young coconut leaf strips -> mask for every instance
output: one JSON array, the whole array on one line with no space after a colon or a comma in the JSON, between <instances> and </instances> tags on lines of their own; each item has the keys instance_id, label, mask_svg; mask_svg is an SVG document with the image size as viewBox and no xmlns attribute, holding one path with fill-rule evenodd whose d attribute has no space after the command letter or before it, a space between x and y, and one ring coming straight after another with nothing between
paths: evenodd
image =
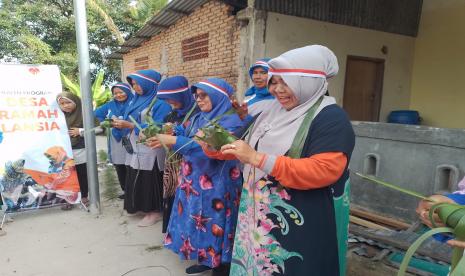
<instances>
[{"instance_id":1,"label":"young coconut leaf strips","mask_svg":"<svg viewBox=\"0 0 465 276\"><path fill-rule=\"evenodd\" d=\"M436 234L443 233L452 233L457 241L465 241L465 206L452 203L436 203L430 208L429 215L429 219L434 229L432 229L422 235L409 247L401 264L397 276L405 276L408 265L413 255L425 240ZM465 276L465 258L463 255L465 249L454 247L452 255L450 276ZM417 193L380 180L373 177L368 176L358 173L354 173L363 178L384 186L415 197L433 202L435 201ZM437 214L442 223L445 224L445 227L438 227L433 216Z\"/></svg>"},{"instance_id":2,"label":"young coconut leaf strips","mask_svg":"<svg viewBox=\"0 0 465 276\"><path fill-rule=\"evenodd\" d=\"M213 148L217 150L220 150L222 146L228 144L232 143L239 139L233 135L214 121L211 121L210 123L199 129L204 133L204 137L196 136L196 138L206 143Z\"/></svg>"}]
</instances>

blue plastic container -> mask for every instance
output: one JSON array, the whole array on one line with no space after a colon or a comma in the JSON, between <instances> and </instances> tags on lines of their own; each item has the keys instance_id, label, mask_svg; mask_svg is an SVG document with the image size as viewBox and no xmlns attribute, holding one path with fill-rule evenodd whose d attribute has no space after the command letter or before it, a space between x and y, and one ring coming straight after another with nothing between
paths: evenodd
<instances>
[{"instance_id":1,"label":"blue plastic container","mask_svg":"<svg viewBox=\"0 0 465 276\"><path fill-rule=\"evenodd\" d=\"M393 111L389 114L388 119L388 123L408 124L413 125L419 125L421 120L420 115L419 117L419 112L414 110L396 110L398 111Z\"/></svg>"}]
</instances>

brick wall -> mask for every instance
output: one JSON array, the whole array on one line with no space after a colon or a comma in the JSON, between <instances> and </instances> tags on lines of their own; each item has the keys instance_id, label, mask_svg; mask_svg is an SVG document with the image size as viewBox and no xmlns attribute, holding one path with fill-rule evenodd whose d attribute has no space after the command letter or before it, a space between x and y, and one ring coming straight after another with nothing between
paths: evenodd
<instances>
[{"instance_id":1,"label":"brick wall","mask_svg":"<svg viewBox=\"0 0 465 276\"><path fill-rule=\"evenodd\" d=\"M228 5L214 0L204 4L189 15L180 19L173 25L156 36L153 37L138 48L132 50L123 56L123 71L124 79L127 74L135 71L136 65L135 60L142 57L148 56L148 67L160 71L164 76L184 75L189 79L190 85L206 77L220 77L226 79L231 85L236 86L238 74L239 34L239 26L235 18L231 13L233 8ZM198 59L190 60L192 58L183 59L182 50L182 41L185 41L184 46L187 39L208 33L208 57Z\"/></svg>"}]
</instances>

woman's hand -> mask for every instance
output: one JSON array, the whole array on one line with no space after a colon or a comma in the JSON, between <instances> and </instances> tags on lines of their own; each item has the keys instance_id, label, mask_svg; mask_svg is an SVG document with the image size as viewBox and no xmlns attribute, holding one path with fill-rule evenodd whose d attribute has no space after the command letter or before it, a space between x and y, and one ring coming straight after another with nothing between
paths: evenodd
<instances>
[{"instance_id":1,"label":"woman's hand","mask_svg":"<svg viewBox=\"0 0 465 276\"><path fill-rule=\"evenodd\" d=\"M419 205L417 207L416 211L419 216L420 220L426 225L431 228L433 227L429 218L429 212L431 207L435 204L444 202L447 203L454 203L454 201L444 196L440 195L433 195L428 198L433 200L434 202L429 201L425 200L420 201ZM444 226L444 224L439 218L437 214L434 214L433 217L434 221L437 226Z\"/></svg>"},{"instance_id":2,"label":"woman's hand","mask_svg":"<svg viewBox=\"0 0 465 276\"><path fill-rule=\"evenodd\" d=\"M158 134L157 136L151 137L146 140L146 145L152 148L158 148L164 145L168 147L170 147L176 144L176 136L174 136L163 134Z\"/></svg>"},{"instance_id":3,"label":"woman's hand","mask_svg":"<svg viewBox=\"0 0 465 276\"><path fill-rule=\"evenodd\" d=\"M240 118L242 120L243 120L247 117L248 113L248 108L247 103L243 102L245 103L240 104L235 97L232 97L231 100L232 107L236 110L236 112Z\"/></svg>"},{"instance_id":4,"label":"woman's hand","mask_svg":"<svg viewBox=\"0 0 465 276\"><path fill-rule=\"evenodd\" d=\"M70 137L79 137L80 135L79 128L72 128L68 130L68 133Z\"/></svg>"},{"instance_id":5,"label":"woman's hand","mask_svg":"<svg viewBox=\"0 0 465 276\"><path fill-rule=\"evenodd\" d=\"M111 126L119 129L123 129L125 128L132 129L134 128L134 124L130 122L123 120L118 119L114 119L112 123L111 122Z\"/></svg>"},{"instance_id":6,"label":"woman's hand","mask_svg":"<svg viewBox=\"0 0 465 276\"><path fill-rule=\"evenodd\" d=\"M199 138L199 137L203 138L205 135L203 131L199 130L198 130L194 137L195 142L201 146L201 147L210 151L216 151L218 150L214 149L208 144L200 139Z\"/></svg>"},{"instance_id":7,"label":"woman's hand","mask_svg":"<svg viewBox=\"0 0 465 276\"><path fill-rule=\"evenodd\" d=\"M162 145L159 140L158 140L156 136L152 137L151 137L146 140L145 144L149 147L153 149L159 148L163 146Z\"/></svg>"},{"instance_id":8,"label":"woman's hand","mask_svg":"<svg viewBox=\"0 0 465 276\"><path fill-rule=\"evenodd\" d=\"M261 164L260 163L264 157L264 154L256 152L252 147L242 140L238 140L232 143L222 146L221 150L222 154L231 154L235 156L239 160L243 163L251 165L257 167Z\"/></svg>"},{"instance_id":9,"label":"woman's hand","mask_svg":"<svg viewBox=\"0 0 465 276\"><path fill-rule=\"evenodd\" d=\"M454 247L457 247L465 249L465 242L456 240L450 240L446 242L448 243L446 244L448 244Z\"/></svg>"}]
</instances>

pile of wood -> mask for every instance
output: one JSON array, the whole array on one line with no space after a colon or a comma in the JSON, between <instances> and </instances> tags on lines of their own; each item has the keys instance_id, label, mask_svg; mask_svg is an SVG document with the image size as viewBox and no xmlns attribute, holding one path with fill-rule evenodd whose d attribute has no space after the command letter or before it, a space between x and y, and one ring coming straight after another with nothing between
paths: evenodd
<instances>
[{"instance_id":1,"label":"pile of wood","mask_svg":"<svg viewBox=\"0 0 465 276\"><path fill-rule=\"evenodd\" d=\"M364 210L357 206L352 206L350 209L350 221L351 223L366 227L371 229L380 230L405 230L410 229L411 225L400 220L383 216L367 210Z\"/></svg>"}]
</instances>

